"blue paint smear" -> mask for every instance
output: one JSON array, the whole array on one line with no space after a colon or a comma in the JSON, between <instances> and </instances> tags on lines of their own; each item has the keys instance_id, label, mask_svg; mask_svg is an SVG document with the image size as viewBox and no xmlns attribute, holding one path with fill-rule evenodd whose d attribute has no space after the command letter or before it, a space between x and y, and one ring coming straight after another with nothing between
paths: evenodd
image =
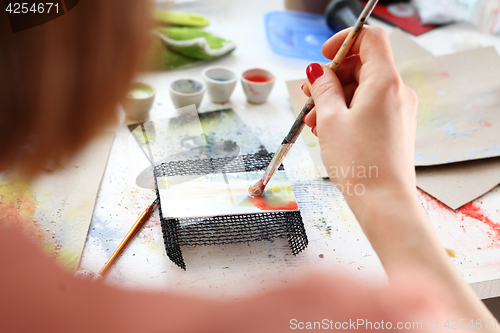
<instances>
[{"instance_id":1,"label":"blue paint smear","mask_svg":"<svg viewBox=\"0 0 500 333\"><path fill-rule=\"evenodd\" d=\"M419 152L415 152L414 155L414 162L415 164L419 164L419 162L423 162L432 161L436 160L438 157L434 154L423 155L423 154Z\"/></svg>"},{"instance_id":2,"label":"blue paint smear","mask_svg":"<svg viewBox=\"0 0 500 333\"><path fill-rule=\"evenodd\" d=\"M441 118L432 118L429 122L430 125L436 127L442 126L443 125L452 121L452 119L448 117L445 117Z\"/></svg>"},{"instance_id":3,"label":"blue paint smear","mask_svg":"<svg viewBox=\"0 0 500 333\"><path fill-rule=\"evenodd\" d=\"M466 160L474 159L478 154L481 154L489 151L489 149L487 148L486 148L479 150L475 150L468 153L465 157Z\"/></svg>"},{"instance_id":4,"label":"blue paint smear","mask_svg":"<svg viewBox=\"0 0 500 333\"><path fill-rule=\"evenodd\" d=\"M418 152L415 152L414 155L414 159L415 163L422 162L423 160L422 154Z\"/></svg>"},{"instance_id":5,"label":"blue paint smear","mask_svg":"<svg viewBox=\"0 0 500 333\"><path fill-rule=\"evenodd\" d=\"M427 155L426 160L431 161L433 161L437 159L437 156L434 154L429 154L431 155Z\"/></svg>"},{"instance_id":6,"label":"blue paint smear","mask_svg":"<svg viewBox=\"0 0 500 333\"><path fill-rule=\"evenodd\" d=\"M441 129L450 136L450 137L455 138L459 136L461 137L464 136L472 136L472 132L475 131L477 131L477 128L471 128L469 131L465 130L457 130L456 125L452 124L450 124L446 126Z\"/></svg>"}]
</instances>

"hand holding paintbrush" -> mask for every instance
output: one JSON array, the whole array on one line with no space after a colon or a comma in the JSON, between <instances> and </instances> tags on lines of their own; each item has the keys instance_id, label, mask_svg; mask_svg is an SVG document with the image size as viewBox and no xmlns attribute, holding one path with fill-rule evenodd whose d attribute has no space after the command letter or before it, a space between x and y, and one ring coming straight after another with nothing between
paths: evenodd
<instances>
[{"instance_id":1,"label":"hand holding paintbrush","mask_svg":"<svg viewBox=\"0 0 500 333\"><path fill-rule=\"evenodd\" d=\"M285 137L261 179L255 184L250 187L248 192L252 196L260 196L273 175L293 145L300 134L304 126L303 119L314 107L314 100L310 97L297 117L286 137ZM362 28L378 1L379 0L369 0L355 24L329 66L335 73L346 56Z\"/></svg>"}]
</instances>

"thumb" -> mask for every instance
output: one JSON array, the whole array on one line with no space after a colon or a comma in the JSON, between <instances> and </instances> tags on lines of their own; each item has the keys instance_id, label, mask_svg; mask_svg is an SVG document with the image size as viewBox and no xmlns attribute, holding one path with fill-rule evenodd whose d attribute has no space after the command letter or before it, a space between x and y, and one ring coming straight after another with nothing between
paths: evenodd
<instances>
[{"instance_id":1,"label":"thumb","mask_svg":"<svg viewBox=\"0 0 500 333\"><path fill-rule=\"evenodd\" d=\"M323 111L324 112L330 110L342 110L347 108L344 92L341 84L337 76L328 66L317 63L312 63L307 67L306 72L308 79L308 87L315 104L319 110L317 111L318 115Z\"/></svg>"}]
</instances>

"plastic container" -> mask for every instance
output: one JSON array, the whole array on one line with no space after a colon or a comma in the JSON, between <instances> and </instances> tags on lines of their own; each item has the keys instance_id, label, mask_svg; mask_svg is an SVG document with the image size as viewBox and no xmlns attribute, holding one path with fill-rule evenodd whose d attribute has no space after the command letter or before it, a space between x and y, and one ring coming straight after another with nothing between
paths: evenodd
<instances>
[{"instance_id":1,"label":"plastic container","mask_svg":"<svg viewBox=\"0 0 500 333\"><path fill-rule=\"evenodd\" d=\"M272 50L281 55L289 57L303 58L324 63L330 61L322 55L321 50L322 46L335 32L330 29L326 23L325 17L321 15L291 11L275 11L265 14L265 22L267 38Z\"/></svg>"}]
</instances>

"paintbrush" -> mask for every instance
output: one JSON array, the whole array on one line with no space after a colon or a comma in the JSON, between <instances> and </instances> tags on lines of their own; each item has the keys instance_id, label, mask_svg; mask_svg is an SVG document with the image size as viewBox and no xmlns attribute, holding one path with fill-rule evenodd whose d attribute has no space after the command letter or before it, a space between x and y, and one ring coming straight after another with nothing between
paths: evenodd
<instances>
[{"instance_id":1,"label":"paintbrush","mask_svg":"<svg viewBox=\"0 0 500 333\"><path fill-rule=\"evenodd\" d=\"M150 206L149 205L146 209L139 217L117 248L105 264L98 274L96 274L88 270L84 269L79 269L75 274L75 276L80 278L93 280L97 280L101 279L131 239L149 217L155 209L158 204L158 197Z\"/></svg>"},{"instance_id":2,"label":"paintbrush","mask_svg":"<svg viewBox=\"0 0 500 333\"><path fill-rule=\"evenodd\" d=\"M248 191L251 196L260 196L273 175L297 139L305 125L303 122L304 117L312 110L315 104L312 95L306 103L297 117L289 132L282 142L276 153L267 168L262 178L256 183L250 187ZM352 46L367 19L371 13L378 1L379 0L369 0L345 40L332 61L328 66L335 72L336 72Z\"/></svg>"}]
</instances>

